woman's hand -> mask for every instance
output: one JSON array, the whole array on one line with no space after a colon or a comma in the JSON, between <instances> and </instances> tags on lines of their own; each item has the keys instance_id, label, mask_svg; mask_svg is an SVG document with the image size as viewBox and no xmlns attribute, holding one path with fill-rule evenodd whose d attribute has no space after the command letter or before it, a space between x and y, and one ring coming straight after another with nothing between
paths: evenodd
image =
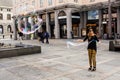
<instances>
[{"instance_id":1,"label":"woman's hand","mask_svg":"<svg viewBox=\"0 0 120 80\"><path fill-rule=\"evenodd\" d=\"M83 40L82 39L78 39L77 42L83 42Z\"/></svg>"},{"instance_id":2,"label":"woman's hand","mask_svg":"<svg viewBox=\"0 0 120 80\"><path fill-rule=\"evenodd\" d=\"M101 42L102 41L97 42L100 44Z\"/></svg>"}]
</instances>

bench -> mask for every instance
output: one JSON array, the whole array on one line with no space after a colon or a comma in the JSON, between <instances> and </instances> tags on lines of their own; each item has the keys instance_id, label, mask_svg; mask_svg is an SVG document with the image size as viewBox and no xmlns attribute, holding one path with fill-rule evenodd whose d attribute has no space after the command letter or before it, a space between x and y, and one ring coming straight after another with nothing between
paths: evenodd
<instances>
[{"instance_id":1,"label":"bench","mask_svg":"<svg viewBox=\"0 0 120 80\"><path fill-rule=\"evenodd\" d=\"M113 40L115 41L110 41L109 44L109 50L112 51L120 51L120 40Z\"/></svg>"}]
</instances>

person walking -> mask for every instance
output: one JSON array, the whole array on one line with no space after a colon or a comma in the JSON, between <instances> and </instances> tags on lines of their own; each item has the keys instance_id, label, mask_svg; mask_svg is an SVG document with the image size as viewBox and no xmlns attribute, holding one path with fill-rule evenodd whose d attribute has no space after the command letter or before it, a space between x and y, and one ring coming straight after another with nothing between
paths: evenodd
<instances>
[{"instance_id":1,"label":"person walking","mask_svg":"<svg viewBox=\"0 0 120 80\"><path fill-rule=\"evenodd\" d=\"M23 33L19 31L18 33L19 35L19 40L23 40Z\"/></svg>"},{"instance_id":2,"label":"person walking","mask_svg":"<svg viewBox=\"0 0 120 80\"><path fill-rule=\"evenodd\" d=\"M85 41L88 40L88 52L89 62L89 66L91 66L87 69L90 71L96 71L96 58L97 46L96 42L100 42L99 41L97 37L92 28L89 28L88 33L84 39L85 40L81 40L81 41Z\"/></svg>"},{"instance_id":3,"label":"person walking","mask_svg":"<svg viewBox=\"0 0 120 80\"><path fill-rule=\"evenodd\" d=\"M49 34L46 30L44 33L45 40L46 38L46 43L49 44Z\"/></svg>"}]
</instances>

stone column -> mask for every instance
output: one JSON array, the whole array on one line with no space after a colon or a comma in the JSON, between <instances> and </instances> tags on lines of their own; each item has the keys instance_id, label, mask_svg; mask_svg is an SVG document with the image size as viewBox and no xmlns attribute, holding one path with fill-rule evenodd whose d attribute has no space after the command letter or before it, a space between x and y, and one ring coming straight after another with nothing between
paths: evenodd
<instances>
[{"instance_id":1,"label":"stone column","mask_svg":"<svg viewBox=\"0 0 120 80\"><path fill-rule=\"evenodd\" d=\"M72 38L71 34L72 28L72 18L71 9L69 9L66 11L67 17L67 38L70 39Z\"/></svg>"},{"instance_id":2,"label":"stone column","mask_svg":"<svg viewBox=\"0 0 120 80\"><path fill-rule=\"evenodd\" d=\"M28 18L26 16L25 19L25 29L27 26ZM26 33L25 35L25 39L27 40L28 39L28 35Z\"/></svg>"},{"instance_id":3,"label":"stone column","mask_svg":"<svg viewBox=\"0 0 120 80\"><path fill-rule=\"evenodd\" d=\"M102 37L102 30L101 32L102 26L102 21L103 15L102 14L102 10L99 10L99 37Z\"/></svg>"},{"instance_id":4,"label":"stone column","mask_svg":"<svg viewBox=\"0 0 120 80\"><path fill-rule=\"evenodd\" d=\"M120 7L118 7L117 10L117 33L120 34Z\"/></svg>"},{"instance_id":5,"label":"stone column","mask_svg":"<svg viewBox=\"0 0 120 80\"><path fill-rule=\"evenodd\" d=\"M18 22L18 28L22 27L21 26L21 16L20 16L17 18Z\"/></svg>"},{"instance_id":6,"label":"stone column","mask_svg":"<svg viewBox=\"0 0 120 80\"><path fill-rule=\"evenodd\" d=\"M33 19L34 18L30 17L31 28L31 32L34 28L34 26ZM35 33L33 33L32 35L31 33L31 38L32 40L35 39Z\"/></svg>"},{"instance_id":7,"label":"stone column","mask_svg":"<svg viewBox=\"0 0 120 80\"><path fill-rule=\"evenodd\" d=\"M86 28L87 20L87 12L85 10L83 17L84 15L84 23L83 27Z\"/></svg>"},{"instance_id":8,"label":"stone column","mask_svg":"<svg viewBox=\"0 0 120 80\"><path fill-rule=\"evenodd\" d=\"M17 32L16 21L16 17L14 15L13 20L13 26L14 32L13 30L14 40L17 40Z\"/></svg>"},{"instance_id":9,"label":"stone column","mask_svg":"<svg viewBox=\"0 0 120 80\"><path fill-rule=\"evenodd\" d=\"M109 38L111 38L112 34L112 13L111 8L111 4L110 0L109 0L108 13L108 17L109 21L108 24L108 28Z\"/></svg>"},{"instance_id":10,"label":"stone column","mask_svg":"<svg viewBox=\"0 0 120 80\"><path fill-rule=\"evenodd\" d=\"M84 27L84 13L82 12L80 12L80 20L79 33L79 37L82 37L81 29Z\"/></svg>"},{"instance_id":11,"label":"stone column","mask_svg":"<svg viewBox=\"0 0 120 80\"><path fill-rule=\"evenodd\" d=\"M55 36L56 40L58 38L60 38L60 29L58 19L58 11L56 9L55 14Z\"/></svg>"},{"instance_id":12,"label":"stone column","mask_svg":"<svg viewBox=\"0 0 120 80\"><path fill-rule=\"evenodd\" d=\"M49 15L50 14L46 13L46 29L50 36L51 38L51 34L49 22Z\"/></svg>"}]
</instances>

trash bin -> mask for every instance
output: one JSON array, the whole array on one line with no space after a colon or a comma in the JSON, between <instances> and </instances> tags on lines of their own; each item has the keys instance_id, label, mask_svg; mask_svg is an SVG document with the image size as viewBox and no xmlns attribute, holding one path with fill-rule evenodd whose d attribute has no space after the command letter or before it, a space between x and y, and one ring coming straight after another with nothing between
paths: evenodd
<instances>
[{"instance_id":1,"label":"trash bin","mask_svg":"<svg viewBox=\"0 0 120 80\"><path fill-rule=\"evenodd\" d=\"M114 51L115 50L113 41L109 41L109 51Z\"/></svg>"}]
</instances>

